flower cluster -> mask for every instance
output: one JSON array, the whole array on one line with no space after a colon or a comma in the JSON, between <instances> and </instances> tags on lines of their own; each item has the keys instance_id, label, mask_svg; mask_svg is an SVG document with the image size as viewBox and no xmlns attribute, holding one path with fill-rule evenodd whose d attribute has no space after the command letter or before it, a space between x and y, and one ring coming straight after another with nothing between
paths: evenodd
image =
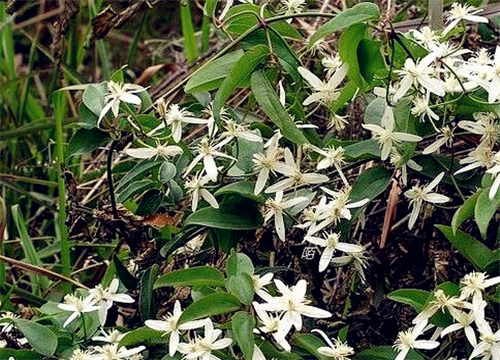
<instances>
[{"instance_id":1,"label":"flower cluster","mask_svg":"<svg viewBox=\"0 0 500 360\"><path fill-rule=\"evenodd\" d=\"M500 359L500 329L493 333L490 325L485 316L485 308L487 304L483 297L486 289L500 283L500 276L488 279L487 273L473 272L466 275L461 281L460 296L449 296L440 288L433 293L433 300L429 304L413 321L414 327L399 334L394 346L398 353L396 360L403 360L411 349L423 349L427 350L437 348L441 344L436 340L454 332L463 331L468 342L473 349L470 358L482 357L482 359ZM453 323L445 328L437 328L430 340L417 339L433 327L428 321L435 313L446 311L453 317Z\"/></svg>"}]
</instances>

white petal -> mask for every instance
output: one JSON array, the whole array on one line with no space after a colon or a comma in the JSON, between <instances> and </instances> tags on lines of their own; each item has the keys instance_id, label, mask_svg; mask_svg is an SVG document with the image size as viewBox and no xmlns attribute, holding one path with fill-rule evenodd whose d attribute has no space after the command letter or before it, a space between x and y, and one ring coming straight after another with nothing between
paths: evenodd
<instances>
[{"instance_id":1,"label":"white petal","mask_svg":"<svg viewBox=\"0 0 500 360\"><path fill-rule=\"evenodd\" d=\"M276 213L275 216L275 224L277 233L280 240L284 242L286 241L285 234L285 227L282 213Z\"/></svg>"},{"instance_id":2,"label":"white petal","mask_svg":"<svg viewBox=\"0 0 500 360\"><path fill-rule=\"evenodd\" d=\"M326 247L328 248L325 248L321 256L319 263L319 272L323 272L328 266L333 256L333 254L335 250L332 248Z\"/></svg>"},{"instance_id":3,"label":"white petal","mask_svg":"<svg viewBox=\"0 0 500 360\"><path fill-rule=\"evenodd\" d=\"M451 199L446 196L434 193L432 193L426 195L426 201L433 203L444 203L450 201L450 200Z\"/></svg>"},{"instance_id":4,"label":"white petal","mask_svg":"<svg viewBox=\"0 0 500 360\"><path fill-rule=\"evenodd\" d=\"M303 67L298 67L298 69L297 69L300 74L314 89L318 91L321 90L324 85L324 83L315 75L312 72L307 69Z\"/></svg>"},{"instance_id":5,"label":"white petal","mask_svg":"<svg viewBox=\"0 0 500 360\"><path fill-rule=\"evenodd\" d=\"M265 186L269 177L269 169L267 168L263 168L259 173L257 179L254 191L254 195L258 195L261 193Z\"/></svg>"},{"instance_id":6,"label":"white petal","mask_svg":"<svg viewBox=\"0 0 500 360\"><path fill-rule=\"evenodd\" d=\"M205 189L200 189L200 194L206 202L207 201L213 208L218 209L219 207L219 205L216 199L210 192Z\"/></svg>"},{"instance_id":7,"label":"white petal","mask_svg":"<svg viewBox=\"0 0 500 360\"><path fill-rule=\"evenodd\" d=\"M170 332L171 330L170 326L169 326L167 321L155 320L146 320L145 323L146 326L152 329L159 331Z\"/></svg>"},{"instance_id":8,"label":"white petal","mask_svg":"<svg viewBox=\"0 0 500 360\"><path fill-rule=\"evenodd\" d=\"M425 188L426 191L430 191L436 187L437 186L444 176L444 172L441 172L432 182L428 184Z\"/></svg>"}]
</instances>

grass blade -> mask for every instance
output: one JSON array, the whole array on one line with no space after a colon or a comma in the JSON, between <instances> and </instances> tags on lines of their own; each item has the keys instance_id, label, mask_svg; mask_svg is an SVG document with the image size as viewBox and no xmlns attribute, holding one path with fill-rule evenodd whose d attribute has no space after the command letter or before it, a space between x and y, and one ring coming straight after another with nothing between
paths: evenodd
<instances>
[{"instance_id":1,"label":"grass blade","mask_svg":"<svg viewBox=\"0 0 500 360\"><path fill-rule=\"evenodd\" d=\"M181 15L182 31L184 39L185 53L188 62L194 62L198 57L198 51L197 47L195 34L192 20L190 4L190 0L184 0L180 2Z\"/></svg>"}]
</instances>

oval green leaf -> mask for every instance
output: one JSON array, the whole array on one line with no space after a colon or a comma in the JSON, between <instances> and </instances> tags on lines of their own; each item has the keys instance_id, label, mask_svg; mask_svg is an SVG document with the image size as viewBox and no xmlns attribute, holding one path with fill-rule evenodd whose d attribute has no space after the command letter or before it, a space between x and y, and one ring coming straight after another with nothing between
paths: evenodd
<instances>
[{"instance_id":1,"label":"oval green leaf","mask_svg":"<svg viewBox=\"0 0 500 360\"><path fill-rule=\"evenodd\" d=\"M230 293L236 296L243 304L248 305L252 303L254 296L254 286L253 281L250 275L246 273L241 273L229 277L226 286Z\"/></svg>"},{"instance_id":2,"label":"oval green leaf","mask_svg":"<svg viewBox=\"0 0 500 360\"><path fill-rule=\"evenodd\" d=\"M364 2L354 6L351 8L344 11L320 27L312 37L308 46L309 49L319 40L324 38L335 32L353 25L372 20L377 20L380 16L380 12L378 6L372 3Z\"/></svg>"},{"instance_id":3,"label":"oval green leaf","mask_svg":"<svg viewBox=\"0 0 500 360\"><path fill-rule=\"evenodd\" d=\"M177 270L170 272L160 277L154 284L154 289L157 289L161 287L174 286L216 286L220 287L224 286L224 276L219 270L208 266L202 266L198 267Z\"/></svg>"},{"instance_id":4,"label":"oval green leaf","mask_svg":"<svg viewBox=\"0 0 500 360\"><path fill-rule=\"evenodd\" d=\"M245 273L251 276L254 274L254 267L252 262L250 258L246 255L241 253L237 253L233 250L226 263L226 274L229 276L233 276L239 274Z\"/></svg>"},{"instance_id":5,"label":"oval green leaf","mask_svg":"<svg viewBox=\"0 0 500 360\"><path fill-rule=\"evenodd\" d=\"M215 209L211 207L207 207L192 214L185 220L185 226L192 225L198 225L221 229L232 230L250 230L258 228L260 226L250 219L243 217L242 216L224 212L219 209Z\"/></svg>"},{"instance_id":6,"label":"oval green leaf","mask_svg":"<svg viewBox=\"0 0 500 360\"><path fill-rule=\"evenodd\" d=\"M139 305L139 312L143 323L146 320L154 318L155 314L154 293L153 295L154 285L155 281L158 275L159 270L159 266L156 264L147 269L142 276L140 282Z\"/></svg>"},{"instance_id":7,"label":"oval green leaf","mask_svg":"<svg viewBox=\"0 0 500 360\"><path fill-rule=\"evenodd\" d=\"M255 320L253 316L246 312L240 311L235 314L232 318L231 323L234 339L237 343L241 350L246 360L253 360L254 345L255 344L253 331L255 324Z\"/></svg>"},{"instance_id":8,"label":"oval green leaf","mask_svg":"<svg viewBox=\"0 0 500 360\"><path fill-rule=\"evenodd\" d=\"M30 320L22 319L15 319L15 324L19 331L23 333L26 338L35 351L45 356L50 357L54 354L57 348L58 343L57 336L47 327Z\"/></svg>"},{"instance_id":9,"label":"oval green leaf","mask_svg":"<svg viewBox=\"0 0 500 360\"><path fill-rule=\"evenodd\" d=\"M194 320L233 312L239 309L241 305L240 301L235 296L228 294L210 294L194 302L184 311L179 320L179 324Z\"/></svg>"}]
</instances>

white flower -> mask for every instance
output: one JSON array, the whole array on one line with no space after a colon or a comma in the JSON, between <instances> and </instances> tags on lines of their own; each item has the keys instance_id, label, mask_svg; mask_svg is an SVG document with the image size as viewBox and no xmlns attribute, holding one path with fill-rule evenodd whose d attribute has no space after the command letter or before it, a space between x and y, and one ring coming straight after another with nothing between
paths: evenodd
<instances>
[{"instance_id":1,"label":"white flower","mask_svg":"<svg viewBox=\"0 0 500 360\"><path fill-rule=\"evenodd\" d=\"M477 9L473 6L467 5L463 5L457 2L452 4L452 7L447 16L447 20L449 23L443 32L443 35L447 34L450 30L456 27L460 21L465 20L473 22L488 23L488 19L484 17L476 15L478 13L484 10L480 9Z\"/></svg>"},{"instance_id":2,"label":"white flower","mask_svg":"<svg viewBox=\"0 0 500 360\"><path fill-rule=\"evenodd\" d=\"M477 346L477 341L476 336L471 324L477 321L478 316L478 312L484 312L484 307L488 304L484 301L482 301L479 308L476 309L476 311L472 311L468 313L461 311L456 312L452 313L453 318L458 322L453 324L443 329L440 336L443 337L448 334L452 332L464 329L465 334L469 342L473 346ZM479 313L479 318L483 317L485 316Z\"/></svg>"},{"instance_id":3,"label":"white flower","mask_svg":"<svg viewBox=\"0 0 500 360\"><path fill-rule=\"evenodd\" d=\"M483 300L482 294L485 289L491 286L496 285L500 283L500 276L489 279L487 274L482 272L472 272L466 275L465 275L461 282L462 285L460 299L467 300L471 297L473 298L473 303L477 303Z\"/></svg>"},{"instance_id":4,"label":"white flower","mask_svg":"<svg viewBox=\"0 0 500 360\"><path fill-rule=\"evenodd\" d=\"M494 60L491 65L491 69L489 75L491 79L487 90L489 94L488 99L488 103L492 103L500 100L500 46L497 46L494 56Z\"/></svg>"},{"instance_id":5,"label":"white flower","mask_svg":"<svg viewBox=\"0 0 500 360\"><path fill-rule=\"evenodd\" d=\"M177 249L172 253L174 254L183 254L192 255L201 249L202 246L208 234L209 233L205 232L204 233L197 235L187 242L181 247Z\"/></svg>"},{"instance_id":6,"label":"white flower","mask_svg":"<svg viewBox=\"0 0 500 360\"><path fill-rule=\"evenodd\" d=\"M305 240L311 243L325 248L321 256L319 264L319 272L325 271L330 263L332 258L335 251L338 250L348 253L359 252L363 250L362 246L341 242L339 241L340 237L339 233L331 232L326 234L325 233L325 238L316 237L312 236L306 236Z\"/></svg>"},{"instance_id":7,"label":"white flower","mask_svg":"<svg viewBox=\"0 0 500 360\"><path fill-rule=\"evenodd\" d=\"M323 58L322 58L321 62L327 72L327 77L331 77L337 69L341 67L342 66L342 62L338 53L334 56L327 56Z\"/></svg>"},{"instance_id":8,"label":"white flower","mask_svg":"<svg viewBox=\"0 0 500 360\"><path fill-rule=\"evenodd\" d=\"M113 302L126 303L133 303L134 299L128 295L124 294L116 294L119 286L119 280L115 277L111 282L109 287L105 289L100 285L97 285L94 289L90 289L89 292L90 296L95 302L99 306L98 313L101 325L105 325L107 314L108 309L112 307Z\"/></svg>"},{"instance_id":9,"label":"white flower","mask_svg":"<svg viewBox=\"0 0 500 360\"><path fill-rule=\"evenodd\" d=\"M395 360L403 360L406 356L410 349L433 349L439 346L439 342L427 340L417 340L418 337L423 334L424 329L427 324L427 320L422 320L424 321L419 322L415 327L403 332L400 332L396 341L394 347L399 353Z\"/></svg>"},{"instance_id":10,"label":"white flower","mask_svg":"<svg viewBox=\"0 0 500 360\"><path fill-rule=\"evenodd\" d=\"M477 148L470 152L467 157L459 161L460 164L469 164L454 173L455 175L472 170L479 167L484 167L489 168L493 165L494 155L490 145L485 143L480 143Z\"/></svg>"},{"instance_id":11,"label":"white flower","mask_svg":"<svg viewBox=\"0 0 500 360\"><path fill-rule=\"evenodd\" d=\"M216 339L222 334L222 331L218 329L214 330L212 321L209 318L205 323L204 338L197 337L195 341L191 343L180 343L178 349L184 355L184 359L191 360L191 359L214 360L220 359L211 353L214 350L219 350L227 347L232 343L232 339L228 338L224 338L219 340Z\"/></svg>"},{"instance_id":12,"label":"white flower","mask_svg":"<svg viewBox=\"0 0 500 360\"><path fill-rule=\"evenodd\" d=\"M222 146L219 144L213 146L208 138L202 138L197 147L197 152L198 154L193 160L187 168L184 175L185 177L203 158L204 169L209 178L216 183L218 174L218 169L214 159L214 157L223 157L232 160L236 161L235 158L217 150Z\"/></svg>"},{"instance_id":13,"label":"white flower","mask_svg":"<svg viewBox=\"0 0 500 360\"><path fill-rule=\"evenodd\" d=\"M282 337L279 330L281 326L280 316L274 316L269 314L262 308L262 304L257 303L253 301L253 306L259 319L263 326L257 327L253 332L257 334L262 333L269 333L273 336L276 341L285 351L290 352L291 348L285 337L285 333ZM271 299L273 297L269 296Z\"/></svg>"},{"instance_id":14,"label":"white flower","mask_svg":"<svg viewBox=\"0 0 500 360\"><path fill-rule=\"evenodd\" d=\"M71 360L94 360L94 351L92 350L82 350L78 348L72 353L72 356L68 359Z\"/></svg>"},{"instance_id":15,"label":"white flower","mask_svg":"<svg viewBox=\"0 0 500 360\"><path fill-rule=\"evenodd\" d=\"M317 102L321 102L329 106L337 99L340 93L337 88L344 79L347 73L348 65L343 65L337 69L328 82L323 82L311 72L307 69L303 67L298 67L298 70L301 75L316 92L305 99L303 103L304 106Z\"/></svg>"},{"instance_id":16,"label":"white flower","mask_svg":"<svg viewBox=\"0 0 500 360\"><path fill-rule=\"evenodd\" d=\"M331 262L337 265L342 266L349 264L353 264L352 265L362 281L362 282L366 283L366 277L364 271L368 266L368 257L365 255L366 251L364 248L361 251L349 253L347 256L333 257Z\"/></svg>"},{"instance_id":17,"label":"white flower","mask_svg":"<svg viewBox=\"0 0 500 360\"><path fill-rule=\"evenodd\" d=\"M421 321L426 320L433 316L436 312L441 311L444 313L446 308L452 316L458 315L460 312L457 308L466 308L470 309L472 306L464 301L458 298L454 297L450 297L445 294L443 290L439 289L433 293L434 300L431 301L428 307L421 312L419 314L411 323L416 324Z\"/></svg>"},{"instance_id":18,"label":"white flower","mask_svg":"<svg viewBox=\"0 0 500 360\"><path fill-rule=\"evenodd\" d=\"M333 114L328 123L327 128L329 129L333 128L337 131L342 131L345 127L345 125L349 123L347 119L346 121L347 116L342 116L335 114Z\"/></svg>"},{"instance_id":19,"label":"white flower","mask_svg":"<svg viewBox=\"0 0 500 360\"><path fill-rule=\"evenodd\" d=\"M213 208L218 209L219 205L215 197L207 190L201 187L206 185L210 180L209 175L199 176L198 174L190 180L185 182L185 186L188 192L192 192L192 209L194 213L197 209L199 198L201 197L210 204Z\"/></svg>"},{"instance_id":20,"label":"white flower","mask_svg":"<svg viewBox=\"0 0 500 360\"><path fill-rule=\"evenodd\" d=\"M255 294L256 294L262 298L265 298L270 296L265 287L266 286L271 283L272 279L274 275L273 273L268 273L262 276L257 275L253 275L251 276L253 281L254 289Z\"/></svg>"},{"instance_id":21,"label":"white flower","mask_svg":"<svg viewBox=\"0 0 500 360\"><path fill-rule=\"evenodd\" d=\"M476 135L482 135L480 142L486 145L494 145L500 137L500 124L496 120L496 115L492 113L475 113L474 117L477 121L460 121L457 126Z\"/></svg>"},{"instance_id":22,"label":"white flower","mask_svg":"<svg viewBox=\"0 0 500 360\"><path fill-rule=\"evenodd\" d=\"M429 93L427 93L427 94L421 97L416 97L413 99L413 103L414 107L411 109L411 113L415 116L419 116L420 117L420 121L425 121L425 116L427 115L430 119L439 120L439 116L435 113L433 111L429 106Z\"/></svg>"},{"instance_id":23,"label":"white flower","mask_svg":"<svg viewBox=\"0 0 500 360\"><path fill-rule=\"evenodd\" d=\"M177 299L174 305L174 309L173 314L168 314L168 316L163 316L164 320L146 320L145 323L146 326L155 330L162 331L166 333L164 335L170 334L169 347L169 354L172 358L177 351L179 347L180 339L180 331L196 329L206 325L208 323L207 319L203 320L192 321L181 324L177 323L182 314L181 304Z\"/></svg>"},{"instance_id":24,"label":"white flower","mask_svg":"<svg viewBox=\"0 0 500 360\"><path fill-rule=\"evenodd\" d=\"M282 191L302 185L317 184L325 182L329 180L328 176L314 173L302 173L300 170L300 163L297 165L289 148L285 148L284 153L285 163L280 163L275 165L275 170L280 173L286 176L287 178L274 184L265 190L266 193L272 193Z\"/></svg>"},{"instance_id":25,"label":"white flower","mask_svg":"<svg viewBox=\"0 0 500 360\"><path fill-rule=\"evenodd\" d=\"M207 124L208 120L199 118L195 118L192 113L184 109L181 109L178 104L172 104L167 112L164 110L160 113L164 113L164 121L154 129L147 134L149 136L153 135L161 129L165 128L165 124L171 127L172 138L173 138L175 142L179 142L182 137L182 123L201 124Z\"/></svg>"},{"instance_id":26,"label":"white flower","mask_svg":"<svg viewBox=\"0 0 500 360\"><path fill-rule=\"evenodd\" d=\"M386 160L389 156L392 147L396 144L398 144L403 141L416 142L423 140L420 136L399 132L394 132L395 122L392 107L386 105L384 113L381 120L381 126L373 124L363 124L362 127L372 132L373 138L377 140L382 149L381 156L381 160Z\"/></svg>"},{"instance_id":27,"label":"white flower","mask_svg":"<svg viewBox=\"0 0 500 360\"><path fill-rule=\"evenodd\" d=\"M128 155L135 158L146 159L150 159L155 157L155 161L159 156L167 160L172 157L182 154L183 152L182 148L174 145L172 146L161 145L159 142L156 147L146 145L144 148L126 149L125 152Z\"/></svg>"},{"instance_id":28,"label":"white flower","mask_svg":"<svg viewBox=\"0 0 500 360\"><path fill-rule=\"evenodd\" d=\"M252 142L262 142L262 139L260 135L253 131L248 130L247 128L242 125L237 123L233 120L227 119L223 120L226 131L221 134L217 140L220 141L220 145L221 147L227 144L235 138L240 138Z\"/></svg>"},{"instance_id":29,"label":"white flower","mask_svg":"<svg viewBox=\"0 0 500 360\"><path fill-rule=\"evenodd\" d=\"M276 165L280 163L280 159L282 158L282 150L277 146L279 145L278 140L281 135L278 133L270 139L275 141L268 142L269 146L261 153L253 154L254 170L259 171L254 191L254 195L259 195L262 191L267 183L271 171L274 175L276 169Z\"/></svg>"},{"instance_id":30,"label":"white flower","mask_svg":"<svg viewBox=\"0 0 500 360\"><path fill-rule=\"evenodd\" d=\"M307 202L309 198L303 197L298 197L283 201L283 192L279 190L276 194L275 199L268 199L265 204L265 209L264 222L266 223L274 216L276 231L281 241L285 242L285 226L283 218L283 211L294 206L303 202Z\"/></svg>"},{"instance_id":31,"label":"white flower","mask_svg":"<svg viewBox=\"0 0 500 360\"><path fill-rule=\"evenodd\" d=\"M102 327L100 331L102 335L103 336L96 336L92 337L93 342L94 341L99 341L111 343L117 343L119 342L125 337L126 333L123 333L123 334L119 331L115 329L114 329L108 333Z\"/></svg>"},{"instance_id":32,"label":"white flower","mask_svg":"<svg viewBox=\"0 0 500 360\"><path fill-rule=\"evenodd\" d=\"M350 188L343 189L337 192L324 187L320 187L324 192L334 197L332 201L331 201L323 207L321 217L322 222L313 228L315 229L308 232L311 235L319 231L333 223L335 226L342 218L350 220L352 216L350 210L351 209L363 206L370 201L367 198L353 203L349 203Z\"/></svg>"},{"instance_id":33,"label":"white flower","mask_svg":"<svg viewBox=\"0 0 500 360\"><path fill-rule=\"evenodd\" d=\"M495 180L494 181L490 189L489 194L489 199L491 200L494 198L500 187L500 151L498 151L494 156L492 161L494 165L489 169L485 172L492 174Z\"/></svg>"},{"instance_id":34,"label":"white flower","mask_svg":"<svg viewBox=\"0 0 500 360\"><path fill-rule=\"evenodd\" d=\"M446 145L447 147L451 147L453 143L453 131L448 127L450 126L446 126L440 129L439 128L439 133L436 139L436 141L431 144L422 151L422 154L430 154L439 150L441 146Z\"/></svg>"},{"instance_id":35,"label":"white flower","mask_svg":"<svg viewBox=\"0 0 500 360\"><path fill-rule=\"evenodd\" d=\"M443 203L451 200L446 196L435 193L430 192L437 186L444 176L444 172L442 172L430 183L426 187L413 186L412 189L408 190L403 194L410 199L410 203L413 207L408 224L408 228L411 230L415 223L418 217L421 208L424 201L432 203Z\"/></svg>"},{"instance_id":36,"label":"white flower","mask_svg":"<svg viewBox=\"0 0 500 360\"><path fill-rule=\"evenodd\" d=\"M315 329L311 332L316 332L320 334L329 346L327 347L319 347L317 350L320 354L335 360L349 360L348 356L354 354L354 349L341 341L337 339L333 339L333 343L323 331Z\"/></svg>"},{"instance_id":37,"label":"white flower","mask_svg":"<svg viewBox=\"0 0 500 360\"><path fill-rule=\"evenodd\" d=\"M307 228L308 230L306 236L312 235L316 232L315 229L316 225L322 218L323 213L326 207L326 202L327 200L325 196L322 196L317 204L308 208L304 209L302 213L302 216L304 223L294 226L300 228Z\"/></svg>"},{"instance_id":38,"label":"white flower","mask_svg":"<svg viewBox=\"0 0 500 360\"><path fill-rule=\"evenodd\" d=\"M11 332L14 327L14 320L19 317L19 316L9 311L5 312L5 313L0 315L0 320L9 319L9 321L0 322L0 326L2 329L1 333L7 333Z\"/></svg>"},{"instance_id":39,"label":"white flower","mask_svg":"<svg viewBox=\"0 0 500 360\"><path fill-rule=\"evenodd\" d=\"M415 30L410 30L410 32L413 36L417 43L421 44L423 46L428 49L430 48L430 45L433 45L437 43L440 37L439 35L438 35L432 30L427 26L421 28L421 31Z\"/></svg>"},{"instance_id":40,"label":"white flower","mask_svg":"<svg viewBox=\"0 0 500 360\"><path fill-rule=\"evenodd\" d=\"M278 333L278 338L284 338L293 325L298 332L302 329L302 315L315 318L327 318L333 316L330 312L308 305L311 302L305 298L307 287L307 282L303 279L298 281L296 285L290 288L279 280L275 279L274 281L278 290L283 296L266 299L267 303L261 305L262 308L267 311L276 311L283 312L281 316L281 324Z\"/></svg>"},{"instance_id":41,"label":"white flower","mask_svg":"<svg viewBox=\"0 0 500 360\"><path fill-rule=\"evenodd\" d=\"M141 105L141 98L134 94L145 91L146 89L138 85L132 84L126 84L109 81L107 84L108 92L104 98L106 105L102 109L99 115L97 126L98 128L104 116L110 111L108 110L112 110L114 117L118 116L119 112L119 108L120 102L129 103L135 105Z\"/></svg>"},{"instance_id":42,"label":"white flower","mask_svg":"<svg viewBox=\"0 0 500 360\"><path fill-rule=\"evenodd\" d=\"M341 173L340 166L345 163L345 149L340 146L336 148L333 146L329 147L331 148L319 149L314 150L325 157L322 160L318 162L317 166L317 170L326 169L334 165L338 172Z\"/></svg>"},{"instance_id":43,"label":"white flower","mask_svg":"<svg viewBox=\"0 0 500 360\"><path fill-rule=\"evenodd\" d=\"M432 66L430 66L435 59L435 54L430 54L420 60L417 64L410 58L406 59L403 70L397 70L396 72L403 77L400 83L400 86L393 97L396 102L406 94L412 85L421 86L427 91L431 92L439 96L445 96L445 91L443 82L430 76L435 70Z\"/></svg>"},{"instance_id":44,"label":"white flower","mask_svg":"<svg viewBox=\"0 0 500 360\"><path fill-rule=\"evenodd\" d=\"M126 360L131 357L138 354L147 348L144 346L140 346L135 348L129 349L123 346L119 347L117 343L108 345L101 346L103 347L98 346L94 348L97 352L97 354L94 354L93 360L122 360L120 359Z\"/></svg>"},{"instance_id":45,"label":"white flower","mask_svg":"<svg viewBox=\"0 0 500 360\"><path fill-rule=\"evenodd\" d=\"M67 311L73 312L67 319L63 325L64 328L75 319L81 315L85 313L94 311L99 309L100 307L95 305L96 301L92 296L89 296L84 299L82 299L68 293L64 298L65 303L61 304L58 304L58 308Z\"/></svg>"},{"instance_id":46,"label":"white flower","mask_svg":"<svg viewBox=\"0 0 500 360\"><path fill-rule=\"evenodd\" d=\"M494 334L491 329L490 325L485 321L478 323L478 327L480 334L480 338L481 342L474 346L474 348L469 358L472 359L483 355L482 360L487 360L491 359L496 360L500 359L500 330L497 330Z\"/></svg>"},{"instance_id":47,"label":"white flower","mask_svg":"<svg viewBox=\"0 0 500 360\"><path fill-rule=\"evenodd\" d=\"M389 159L391 164L393 164L397 169L401 169L401 175L403 183L406 187L407 183L407 166L414 170L419 172L424 169L414 161L410 159L405 158L394 146L391 150Z\"/></svg>"}]
</instances>

